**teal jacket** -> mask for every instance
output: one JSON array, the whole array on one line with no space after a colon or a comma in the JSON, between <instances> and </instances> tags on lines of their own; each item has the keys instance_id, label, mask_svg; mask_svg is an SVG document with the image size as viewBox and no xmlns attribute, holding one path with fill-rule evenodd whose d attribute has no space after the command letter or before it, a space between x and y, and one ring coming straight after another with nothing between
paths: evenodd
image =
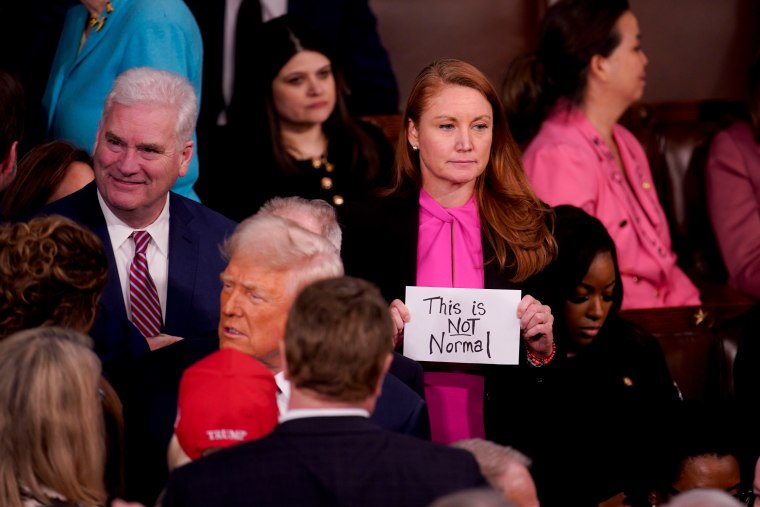
<instances>
[{"instance_id":1,"label":"teal jacket","mask_svg":"<svg viewBox=\"0 0 760 507\"><path fill-rule=\"evenodd\" d=\"M102 12L107 18L99 31L92 29L80 52L79 46L88 15L86 8L80 4L71 7L67 13L43 100L43 110L46 115L48 139L67 139L82 148L92 152L104 101L116 77L129 68L147 66L172 71L185 77L192 83L200 106L203 48L199 28L193 16L182 0L111 0L113 13ZM199 200L193 188L199 173L197 140L194 132L195 150L186 176L179 179L173 188L175 192L195 200Z\"/></svg>"}]
</instances>

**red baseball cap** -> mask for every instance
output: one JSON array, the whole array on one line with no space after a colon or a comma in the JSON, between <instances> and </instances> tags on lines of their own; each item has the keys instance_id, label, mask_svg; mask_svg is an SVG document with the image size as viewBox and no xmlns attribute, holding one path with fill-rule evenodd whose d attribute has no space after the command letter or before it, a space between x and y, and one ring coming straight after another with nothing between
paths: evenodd
<instances>
[{"instance_id":1,"label":"red baseball cap","mask_svg":"<svg viewBox=\"0 0 760 507\"><path fill-rule=\"evenodd\" d=\"M225 447L264 436L271 432L277 424L279 414L276 397L276 384L273 374L257 359L234 349L221 349L200 360L185 370L180 383L177 416L175 423L175 433L182 450L193 460L199 459L208 448Z\"/></svg>"}]
</instances>

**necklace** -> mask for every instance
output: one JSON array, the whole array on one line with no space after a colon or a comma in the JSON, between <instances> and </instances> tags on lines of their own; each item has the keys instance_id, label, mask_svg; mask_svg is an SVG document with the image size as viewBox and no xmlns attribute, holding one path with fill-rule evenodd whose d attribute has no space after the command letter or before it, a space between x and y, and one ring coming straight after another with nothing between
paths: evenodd
<instances>
[{"instance_id":1,"label":"necklace","mask_svg":"<svg viewBox=\"0 0 760 507\"><path fill-rule=\"evenodd\" d=\"M110 0L107 1L105 6L106 14L102 16L97 17L90 15L87 22L88 29L95 28L95 31L98 32L102 29L106 21L108 14L111 14L114 10L113 6Z\"/></svg>"}]
</instances>

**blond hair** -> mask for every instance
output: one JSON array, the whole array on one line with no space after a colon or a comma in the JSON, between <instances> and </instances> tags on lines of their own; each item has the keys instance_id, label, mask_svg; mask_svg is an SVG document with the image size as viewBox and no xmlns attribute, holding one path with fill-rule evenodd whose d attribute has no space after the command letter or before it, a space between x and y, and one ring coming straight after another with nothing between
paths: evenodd
<instances>
[{"instance_id":1,"label":"blond hair","mask_svg":"<svg viewBox=\"0 0 760 507\"><path fill-rule=\"evenodd\" d=\"M105 438L102 409L98 397L100 361L91 349L92 341L88 336L73 330L56 327L39 327L18 332L0 341L0 477L0 504L4 507L22 507L21 488L41 502L46 498L43 488L49 488L64 496L67 501L83 505L103 505L107 497L103 482L105 461Z\"/></svg>"}]
</instances>

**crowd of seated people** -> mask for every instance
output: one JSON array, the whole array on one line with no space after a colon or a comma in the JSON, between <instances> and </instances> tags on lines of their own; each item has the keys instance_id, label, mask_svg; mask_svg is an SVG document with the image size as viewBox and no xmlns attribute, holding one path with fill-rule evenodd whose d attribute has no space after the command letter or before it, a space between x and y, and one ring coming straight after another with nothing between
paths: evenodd
<instances>
[{"instance_id":1,"label":"crowd of seated people","mask_svg":"<svg viewBox=\"0 0 760 507\"><path fill-rule=\"evenodd\" d=\"M365 110L343 79L357 73L324 31L263 1L255 30L238 34L237 44L270 48L254 73L235 75L209 123L196 132L200 95L197 60L190 78L140 58L114 76L103 74L91 155L60 136L19 156L25 118L22 88L13 75L0 71L0 316L0 498L10 506L249 505L387 505L418 507L474 505L681 505L691 488L724 502L729 494L750 505L751 467L760 452L748 423L734 419L736 406L691 408L682 398L657 338L625 317L624 309L700 305L700 296L671 251L668 226L643 149L618 119L643 93L645 64L636 17L625 0L560 0L546 10L537 51L509 68L516 88L505 104L481 70L461 59L437 58L419 70L390 144L382 130L358 118ZM516 365L426 365L404 355L405 329L416 317L404 301L406 286L520 291L509 317L515 321ZM708 178L752 180L752 157L736 155L757 148L758 64L752 78L751 122L734 125L714 139ZM79 50L116 38L129 2L73 6L61 42L71 52L71 33L80 34ZM226 165L201 177L187 198L176 191L197 165L199 148L210 133L227 135L224 145L254 146L261 159ZM743 218L726 218L718 202L736 198L740 190L723 188L710 202L715 227L727 264L752 257L729 236L737 222L749 227L753 196L742 199ZM737 364L744 403L752 404L753 319L747 317ZM752 267L729 267L734 285L752 294ZM50 86L72 86L59 80L66 54L60 52ZM718 441L727 436L747 440L742 453ZM534 85L538 102L526 103L522 94Z\"/></svg>"}]
</instances>

